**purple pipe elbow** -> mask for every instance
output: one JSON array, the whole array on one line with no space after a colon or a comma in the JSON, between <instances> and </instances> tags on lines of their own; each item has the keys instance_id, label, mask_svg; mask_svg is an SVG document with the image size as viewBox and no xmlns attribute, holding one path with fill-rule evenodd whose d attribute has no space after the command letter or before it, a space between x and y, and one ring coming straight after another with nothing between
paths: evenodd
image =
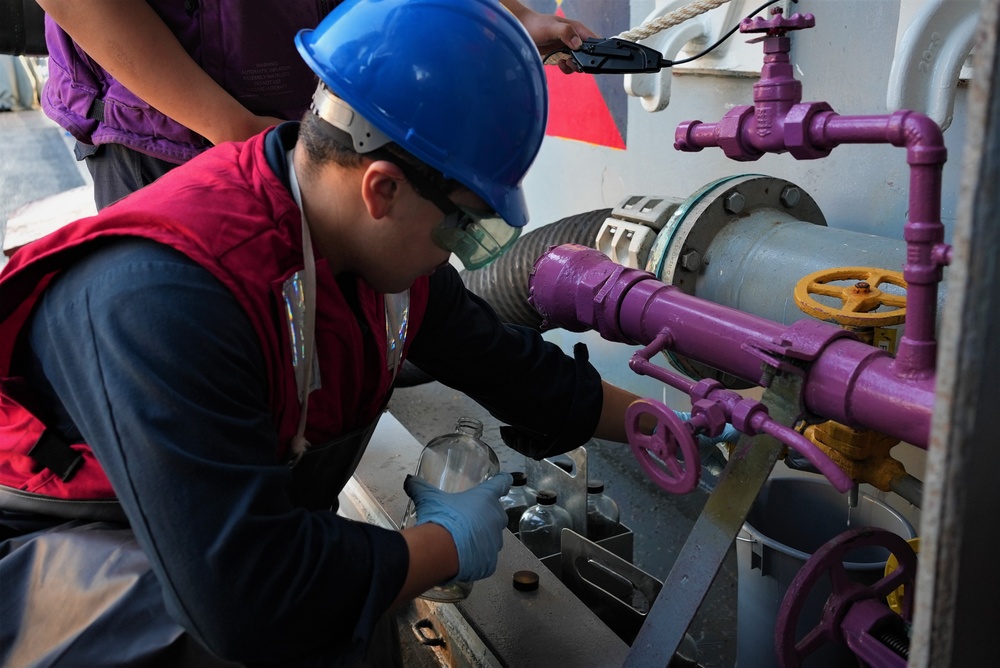
<instances>
[{"instance_id":1,"label":"purple pipe elbow","mask_svg":"<svg viewBox=\"0 0 1000 668\"><path fill-rule=\"evenodd\" d=\"M755 89L755 106L734 107L718 123L684 122L675 131L675 149L686 151L696 151L716 145L730 158L742 161L755 160L765 153L791 152L796 159L811 159L823 157L840 144L890 144L906 148L910 174L908 219L903 230L908 249L907 261L902 270L907 284L907 319L905 332L898 346L894 371L898 376L916 378L933 376L936 357L937 288L942 279L942 267L950 261L950 248L943 244L944 228L940 220L942 169L948 155L940 127L928 116L907 110L880 116L838 116L825 102L799 103L794 89L784 77L771 77L761 81Z\"/></svg>"},{"instance_id":2,"label":"purple pipe elbow","mask_svg":"<svg viewBox=\"0 0 1000 668\"><path fill-rule=\"evenodd\" d=\"M682 122L675 131L675 149L695 152L714 145L735 161L755 160L765 153L789 152L797 159L818 159L840 144L890 144L906 148L910 173L908 218L903 231L908 255L902 272L907 283L907 323L894 359L859 342L816 338L811 345L823 346L822 355L812 358L806 389L806 406L824 417L878 430L927 448L935 373L937 290L943 267L951 262L951 247L943 243L944 229L940 219L942 171L947 155L940 127L927 116L905 109L886 116L838 116L826 102L801 103L801 85L794 77L787 31L814 26L812 15L784 18L779 11L774 19L750 21L740 27L745 32L764 32L764 63L759 81L754 84L754 106L733 107L718 123ZM616 339L647 343L663 326L670 329L672 350L751 381L759 356L739 354L747 346L763 350L776 339L774 329L781 326L718 310L717 305L690 305L675 292L651 288L636 278L629 287L639 305L621 309L619 324L601 323L599 331L615 332ZM604 321L613 320L612 309L603 305L599 310ZM799 330L788 337L810 346ZM593 319L583 312L583 324Z\"/></svg>"}]
</instances>

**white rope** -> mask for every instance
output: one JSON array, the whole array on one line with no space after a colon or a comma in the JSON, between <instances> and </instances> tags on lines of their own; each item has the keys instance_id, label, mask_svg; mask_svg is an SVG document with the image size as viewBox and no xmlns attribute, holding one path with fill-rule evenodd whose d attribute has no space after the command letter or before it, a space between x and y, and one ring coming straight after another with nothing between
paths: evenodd
<instances>
[{"instance_id":1,"label":"white rope","mask_svg":"<svg viewBox=\"0 0 1000 668\"><path fill-rule=\"evenodd\" d=\"M729 2L731 0L695 0L695 1L661 16L646 22L633 29L620 33L617 37L624 40L636 42L648 38L657 33L689 20Z\"/></svg>"}]
</instances>

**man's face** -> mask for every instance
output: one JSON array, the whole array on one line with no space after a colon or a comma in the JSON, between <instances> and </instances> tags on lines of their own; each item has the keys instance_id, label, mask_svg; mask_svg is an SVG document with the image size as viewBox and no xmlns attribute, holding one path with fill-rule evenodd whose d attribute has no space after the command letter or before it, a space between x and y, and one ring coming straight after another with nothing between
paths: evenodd
<instances>
[{"instance_id":1,"label":"man's face","mask_svg":"<svg viewBox=\"0 0 1000 668\"><path fill-rule=\"evenodd\" d=\"M398 208L393 213L391 220L383 222L365 245L364 262L358 273L376 290L383 293L394 293L406 290L421 276L429 275L449 261L452 253L443 249L434 241L433 233L446 215L433 203L417 194L409 184L404 184ZM470 191L463 188L447 196L456 204L480 211L489 208L482 199Z\"/></svg>"}]
</instances>

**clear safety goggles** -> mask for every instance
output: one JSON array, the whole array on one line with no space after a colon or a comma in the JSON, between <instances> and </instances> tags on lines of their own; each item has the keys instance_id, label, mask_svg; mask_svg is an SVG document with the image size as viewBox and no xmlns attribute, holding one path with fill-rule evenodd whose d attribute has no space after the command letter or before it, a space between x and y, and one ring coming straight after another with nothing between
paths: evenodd
<instances>
[{"instance_id":1,"label":"clear safety goggles","mask_svg":"<svg viewBox=\"0 0 1000 668\"><path fill-rule=\"evenodd\" d=\"M445 213L445 217L432 232L432 238L439 247L455 254L467 269L472 270L478 269L490 263L504 253L517 239L521 230L508 224L493 211L477 211L456 204L445 196L441 201L430 199L434 204Z\"/></svg>"},{"instance_id":2,"label":"clear safety goggles","mask_svg":"<svg viewBox=\"0 0 1000 668\"><path fill-rule=\"evenodd\" d=\"M419 195L431 202L445 214L444 218L432 232L432 238L437 246L456 255L468 271L482 268L503 254L519 237L521 229L510 225L494 211L475 210L455 203L443 192L407 165L387 152L378 151L379 155L398 165Z\"/></svg>"}]
</instances>

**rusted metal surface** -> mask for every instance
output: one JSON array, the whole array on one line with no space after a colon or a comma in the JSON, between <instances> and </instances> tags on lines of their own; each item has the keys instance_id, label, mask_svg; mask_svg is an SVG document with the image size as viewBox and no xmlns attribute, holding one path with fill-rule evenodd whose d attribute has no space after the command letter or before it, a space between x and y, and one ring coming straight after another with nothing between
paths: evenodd
<instances>
[{"instance_id":1,"label":"rusted metal surface","mask_svg":"<svg viewBox=\"0 0 1000 668\"><path fill-rule=\"evenodd\" d=\"M973 68L975 72L969 94L968 134L962 183L962 201L953 239L955 253L948 281L953 287L945 304L938 369L937 399L928 454L922 514L920 566L918 574L910 667L991 665L996 660L993 593L1000 590L1000 570L996 565L995 509L1000 505L1000 487L996 483L996 436L1000 428L1000 389L995 378L1000 365L1000 311L995 298L1000 272L996 259L1000 253L1000 199L996 186L1000 169L1000 69L997 65L998 2L983 2Z\"/></svg>"},{"instance_id":2,"label":"rusted metal surface","mask_svg":"<svg viewBox=\"0 0 1000 668\"><path fill-rule=\"evenodd\" d=\"M413 621L428 618L431 624L421 624L416 642L437 656L445 656L456 666L538 666L565 665L577 668L605 668L622 665L629 647L582 602L511 533L506 530L496 572L490 577L476 582L469 598L459 604L433 604ZM387 526L403 517L407 500L402 488L403 477L414 470L421 446L391 414L384 414L355 475L342 496L341 506L364 507L357 513L358 519ZM514 572L529 570L538 574L538 587L533 591L517 591L512 585ZM434 644L436 637L444 638L445 644Z\"/></svg>"}]
</instances>

